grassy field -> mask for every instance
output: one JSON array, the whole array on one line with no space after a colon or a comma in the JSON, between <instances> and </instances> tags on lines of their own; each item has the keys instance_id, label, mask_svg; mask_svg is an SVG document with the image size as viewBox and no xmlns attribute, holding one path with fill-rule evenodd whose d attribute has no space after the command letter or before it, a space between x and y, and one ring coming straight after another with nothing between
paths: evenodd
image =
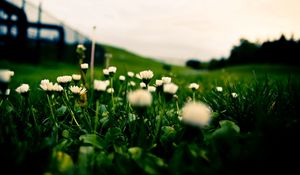
<instances>
[{"instance_id":1,"label":"grassy field","mask_svg":"<svg viewBox=\"0 0 300 175\"><path fill-rule=\"evenodd\" d=\"M4 60L0 60L0 69L10 69L16 72L16 76L11 84L16 85L22 83L26 83L38 85L41 80L46 78L53 81L57 79L55 78L62 75L70 75L75 74L80 72L80 69L78 65L63 63L65 62L50 62L52 61L43 62L39 65L21 64ZM156 73L156 75L163 75L168 76L170 73L170 71L164 70L162 66L166 65L162 62L157 61L150 58L146 58L121 49L109 46L105 46L105 50L109 53L113 53L113 58L109 60L109 65L118 67L118 74L127 74L127 71L131 71L136 73L141 71L150 69ZM173 65L172 68L172 72L181 74L182 73L190 72L192 74L197 74L198 72L188 68L181 66L177 66ZM105 67L105 65L95 65L95 79L103 79L103 73L102 71Z\"/></svg>"},{"instance_id":2,"label":"grassy field","mask_svg":"<svg viewBox=\"0 0 300 175\"><path fill-rule=\"evenodd\" d=\"M300 85L300 72L298 68L278 65L247 65L230 67L213 71L197 71L186 67L172 66L171 71L164 70L162 63L138 56L122 50L111 50L114 56L110 62L110 66L117 66L117 73L109 79L116 93L110 94L105 92L99 93L90 89L91 85L87 86L88 90L86 94L78 96L65 87L62 92L45 92L39 86L41 79L48 79L55 83L58 76L80 73L79 66L62 63L50 63L38 65L19 64L1 60L0 68L12 69L15 73L10 83L11 93L8 98L1 98L0 113L0 134L1 158L5 163L0 164L1 169L7 169L10 174L149 174L217 174L251 174L259 172L271 173L275 171L287 173L297 170L297 161L292 161L299 156L299 145L297 141L300 124L299 116L300 111L298 105L300 101L299 91ZM127 75L127 70L135 73L151 69L154 74L149 85L155 84L155 80L167 76L172 78L172 82L177 85L176 98L158 88L152 95L152 104L146 108L135 107L133 103L128 100L126 95L139 88L140 79L134 78L130 79ZM204 127L195 126L184 122L185 116L183 112L185 105L194 102L207 104L211 113L209 125ZM28 83L30 87L29 97L21 95L14 91L21 83ZM97 65L95 69L95 79L105 80L102 70L103 66ZM188 87L193 82L200 85L199 89L193 90ZM119 81L119 75L125 75L127 80L125 84ZM129 79L137 83L133 88L126 84ZM215 90L218 86L223 88L222 92ZM197 116L206 115L201 112ZM236 92L237 96L231 94Z\"/></svg>"},{"instance_id":3,"label":"grassy field","mask_svg":"<svg viewBox=\"0 0 300 175\"><path fill-rule=\"evenodd\" d=\"M144 70L151 70L155 72L155 76L159 77L166 76L178 77L178 81L182 80L184 82L194 82L202 84L208 83L216 85L220 83L224 84L224 82L244 82L248 81L261 80L268 78L272 80L286 81L291 78L296 80L300 75L300 69L296 67L277 65L246 65L229 67L218 70L211 71L199 70L194 70L190 68L182 66L172 66L172 70L168 71L163 69L164 64L150 59L145 59L138 56L134 57L131 55L125 58L126 52L122 52L123 58L116 57L111 60L110 65L118 67L117 75L126 75L128 70L137 73ZM0 69L9 69L15 71L15 75L12 82L12 86L17 86L22 83L27 83L31 85L38 85L42 79L46 78L50 80L55 81L58 76L75 74L80 72L79 66L65 63L50 63L38 65L20 64L2 60L0 63ZM104 69L104 65L96 65L95 70L95 79L104 79L102 70Z\"/></svg>"},{"instance_id":4,"label":"grassy field","mask_svg":"<svg viewBox=\"0 0 300 175\"><path fill-rule=\"evenodd\" d=\"M248 80L252 81L254 79L259 80L268 77L274 80L277 79L286 79L296 77L300 74L300 69L296 67L277 65L250 65L230 67L214 71L209 71L202 70L198 71L184 66L171 65L171 71L164 69L165 63L151 58L144 57L123 49L107 45L103 45L105 51L112 54L114 56L107 62L111 66L115 66L118 68L117 75L126 74L128 70L136 73L149 69L155 72L156 77L167 76L178 77L178 80L187 80L191 82L204 83L212 82L216 84L227 81L243 81ZM60 62L45 61L38 65L21 64L7 61L8 60L0 60L0 68L15 70L16 75L13 80L12 84L16 86L21 83L38 84L40 80L47 78L53 81L56 80L56 76L66 75L70 75L75 73L79 73L80 70L78 65L74 65ZM95 65L95 79L103 79L103 74L102 70L106 65Z\"/></svg>"},{"instance_id":5,"label":"grassy field","mask_svg":"<svg viewBox=\"0 0 300 175\"><path fill-rule=\"evenodd\" d=\"M168 65L162 61L161 62L152 58L145 57L131 52L124 49L104 44L102 46L106 53L111 53L113 58L108 61L109 66L116 66L118 69L118 74L126 74L127 71L138 72L149 69L155 72L155 76L164 76L181 77L178 79L185 79L199 83L205 83L209 82L220 83L217 81L239 81L264 79L268 77L272 79L285 79L299 76L300 72L298 67L285 66L279 65L250 65L229 67L219 70L207 72L208 71L197 71L184 66L171 65L171 71L163 69L164 65ZM62 62L51 61L51 58L47 57L47 60L42 59L41 64L37 65L31 65L15 63L0 59L0 68L10 69L16 72L16 77L14 77L12 84L16 86L21 83L38 84L41 79L47 78L54 81L57 76L77 73L80 71L78 65L73 65ZM95 65L95 77L98 79L103 79L102 70L106 65ZM72 58L75 59L70 62L74 63L78 62L77 58ZM67 57L68 60L73 59ZM74 48L74 54L76 49ZM90 62L87 59L86 62Z\"/></svg>"}]
</instances>

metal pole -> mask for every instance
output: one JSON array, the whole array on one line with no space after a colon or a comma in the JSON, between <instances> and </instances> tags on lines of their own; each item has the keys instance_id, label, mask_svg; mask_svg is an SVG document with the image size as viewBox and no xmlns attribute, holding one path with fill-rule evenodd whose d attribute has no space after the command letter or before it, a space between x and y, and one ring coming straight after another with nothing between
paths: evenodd
<instances>
[{"instance_id":1,"label":"metal pole","mask_svg":"<svg viewBox=\"0 0 300 175\"><path fill-rule=\"evenodd\" d=\"M35 61L39 62L41 57L41 41L40 37L41 21L42 5L42 1L40 1L38 8L38 18L37 25L38 23L37 32L37 37L36 50L37 58L36 57L37 60Z\"/></svg>"},{"instance_id":2,"label":"metal pole","mask_svg":"<svg viewBox=\"0 0 300 175\"><path fill-rule=\"evenodd\" d=\"M95 34L96 26L94 26L93 29L92 43L91 54L91 64L90 62L91 67L90 72L91 80L91 84L93 83L94 79L94 65L95 49Z\"/></svg>"},{"instance_id":3,"label":"metal pole","mask_svg":"<svg viewBox=\"0 0 300 175\"><path fill-rule=\"evenodd\" d=\"M22 0L22 9L25 10L26 0Z\"/></svg>"}]
</instances>

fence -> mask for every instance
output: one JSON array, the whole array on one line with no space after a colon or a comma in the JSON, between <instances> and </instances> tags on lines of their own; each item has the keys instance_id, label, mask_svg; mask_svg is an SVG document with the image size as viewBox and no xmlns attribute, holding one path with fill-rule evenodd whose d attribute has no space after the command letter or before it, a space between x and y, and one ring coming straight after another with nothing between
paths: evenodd
<instances>
[{"instance_id":1,"label":"fence","mask_svg":"<svg viewBox=\"0 0 300 175\"><path fill-rule=\"evenodd\" d=\"M0 5L0 37L1 35L0 46L1 57L21 61L39 62L42 60L47 60L60 59L61 61L72 62L76 62L76 54L75 52L77 44L84 44L88 51L91 47L91 41L89 37L82 34L78 31L70 27L46 11L42 9L42 6L37 6L25 0L8 0L0 2L2 9ZM11 13L5 5L5 1L7 4L15 9L25 13L27 22L25 32L26 44L20 47L20 41L14 38L20 37L20 32L22 31L20 27L26 25L17 25L20 23L21 19L18 13ZM104 57L104 50L99 43L96 45L98 53L95 57L101 57L96 59L103 63ZM13 54L15 49L20 49L20 53L23 46L25 49L25 54ZM89 54L87 51L87 58L89 58Z\"/></svg>"}]
</instances>

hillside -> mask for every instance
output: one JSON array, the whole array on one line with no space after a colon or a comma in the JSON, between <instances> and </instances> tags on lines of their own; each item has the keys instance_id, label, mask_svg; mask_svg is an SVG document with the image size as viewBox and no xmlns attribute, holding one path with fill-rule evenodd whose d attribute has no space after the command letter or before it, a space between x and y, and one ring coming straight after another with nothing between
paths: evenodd
<instances>
[{"instance_id":1,"label":"hillside","mask_svg":"<svg viewBox=\"0 0 300 175\"><path fill-rule=\"evenodd\" d=\"M65 62L66 61L58 62L50 59L46 58L39 64L35 65L28 63L21 63L3 59L0 60L0 69L9 69L15 71L15 75L11 86L16 86L22 83L27 83L32 84L37 86L41 79L46 79L46 78L56 82L56 76L66 75L70 75L79 72L77 64L72 64ZM145 70L149 69L155 72L156 74L155 76L161 75L168 76L172 76L170 73L172 72L174 77L174 73L179 74L185 74L188 72L193 72L193 74L197 74L197 71L191 69L183 66L179 66L171 65L171 71L164 69L164 63L154 59L141 56L127 50L120 48L108 45L102 45L106 53L112 53L112 58L109 62L109 66L115 66L118 68L117 75L123 75L127 74L127 71L131 71L135 73ZM103 75L102 70L106 65L95 64L95 75L96 79L103 79ZM88 48L86 52L87 60L89 60L89 55L90 51ZM77 59L75 53L71 61L74 63L78 62L73 58ZM71 49L75 52L75 48Z\"/></svg>"},{"instance_id":2,"label":"hillside","mask_svg":"<svg viewBox=\"0 0 300 175\"><path fill-rule=\"evenodd\" d=\"M162 72L163 70L163 66L166 64L162 61L160 61L156 59L139 55L124 49L108 45L102 45L107 53L111 53L113 55L112 59L109 64L117 66L119 69L124 70L138 72L136 71L141 71L146 69L150 69L155 71L156 72ZM171 64L172 69L176 71L185 71L189 69L187 68L182 66L172 65Z\"/></svg>"}]
</instances>

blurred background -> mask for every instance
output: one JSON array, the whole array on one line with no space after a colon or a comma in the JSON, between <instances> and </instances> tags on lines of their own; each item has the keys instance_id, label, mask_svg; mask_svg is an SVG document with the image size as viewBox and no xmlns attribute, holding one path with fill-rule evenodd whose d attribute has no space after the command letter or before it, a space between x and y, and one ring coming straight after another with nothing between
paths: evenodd
<instances>
[{"instance_id":1,"label":"blurred background","mask_svg":"<svg viewBox=\"0 0 300 175\"><path fill-rule=\"evenodd\" d=\"M97 171L104 174L245 174L265 170L276 170L290 171L298 169L299 145L297 141L300 125L299 115L300 89L300 34L300 0L139 0L0 0L0 156L1 162L0 169L9 168L10 174L73 174L91 174ZM136 75L145 70L150 70L145 77L148 84L156 86L158 80L168 78L175 92L164 94L166 87L157 86L157 94L153 93L152 107L147 110L142 106L137 108L127 102L126 98L130 91L141 88L141 79L127 76L129 71ZM212 121L208 128L197 130L181 124L182 112L185 104L194 101L206 102L211 108L190 109L191 117L195 119L196 115L212 113ZM88 73L80 69L78 56L76 50L78 44L83 44L86 48L84 63L90 63L92 42L96 41L95 56L95 71L89 67ZM53 92L53 85L43 82L62 82L60 76L82 74L82 87L68 88L69 85L79 85L78 81L63 83L65 93ZM102 69L109 66L117 66L117 72L110 76L109 93L94 91L94 80L107 80ZM78 117L81 127L71 122ZM142 104L144 99L137 97L138 101ZM80 90L72 95L73 88ZM80 88L87 87L87 93ZM20 87L25 85L24 93Z\"/></svg>"},{"instance_id":2,"label":"blurred background","mask_svg":"<svg viewBox=\"0 0 300 175\"><path fill-rule=\"evenodd\" d=\"M0 58L15 62L24 63L30 63L37 64L50 61L57 61L69 63L79 63L75 58L77 57L75 51L78 44L84 44L87 49L90 49L92 43L91 38L81 33L77 30L65 24L60 20L56 18L48 12L44 11L41 5L37 6L26 0L0 0ZM97 51L96 59L100 64L103 61L104 51L99 43L96 45ZM87 51L87 57L91 54Z\"/></svg>"},{"instance_id":3,"label":"blurred background","mask_svg":"<svg viewBox=\"0 0 300 175\"><path fill-rule=\"evenodd\" d=\"M296 21L300 19L296 12L298 1L290 0L285 2L279 1L260 0L255 3L250 1L241 2L234 0L228 0L223 2L211 1L170 1L158 2L134 1L127 3L120 1L97 1L91 0L86 2L80 1L4 0L0 0L0 59L18 62L39 64L45 62L56 62L77 63L75 49L78 44L84 44L87 49L87 59L90 59L92 36L95 35L96 45L95 59L97 64L103 65L105 53L112 53L117 60L115 64L121 64L125 62L132 63L132 59L139 59L144 63L147 58L163 64L167 69L174 65L186 66L196 70L212 70L234 65L253 64L279 64L299 66L300 48L300 42L297 31L299 31L300 27ZM92 25L100 26L93 34Z\"/></svg>"}]
</instances>

